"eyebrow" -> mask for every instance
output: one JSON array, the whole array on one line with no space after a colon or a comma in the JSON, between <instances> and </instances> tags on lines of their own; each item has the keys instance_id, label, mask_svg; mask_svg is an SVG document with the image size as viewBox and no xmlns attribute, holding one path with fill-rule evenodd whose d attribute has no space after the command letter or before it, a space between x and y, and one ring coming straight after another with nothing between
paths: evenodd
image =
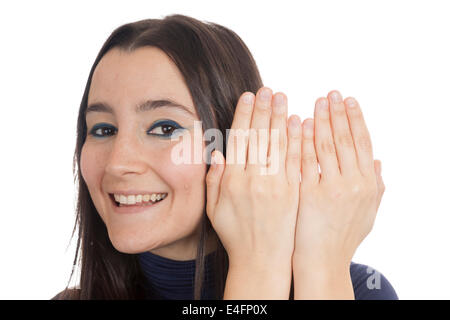
<instances>
[{"instance_id":1,"label":"eyebrow","mask_svg":"<svg viewBox=\"0 0 450 320\"><path fill-rule=\"evenodd\" d=\"M195 114L187 107L167 98L163 98L165 99L153 100L149 99L141 103L136 106L135 111L136 113L140 113L156 109L163 107L173 107L183 111L190 115L195 117ZM96 102L89 105L84 112L85 118L88 113L93 112L100 112L114 114L114 111L112 107L106 103L102 102Z\"/></svg>"}]
</instances>

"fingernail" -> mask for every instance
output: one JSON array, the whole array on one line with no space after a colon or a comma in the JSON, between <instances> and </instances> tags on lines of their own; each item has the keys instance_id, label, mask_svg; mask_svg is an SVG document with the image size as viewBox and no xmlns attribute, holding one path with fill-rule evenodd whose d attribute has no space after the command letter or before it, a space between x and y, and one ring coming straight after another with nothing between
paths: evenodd
<instances>
[{"instance_id":1,"label":"fingernail","mask_svg":"<svg viewBox=\"0 0 450 320\"><path fill-rule=\"evenodd\" d=\"M248 93L244 95L242 99L245 104L249 104L249 105L253 103L253 101L254 95L250 93Z\"/></svg>"},{"instance_id":2,"label":"fingernail","mask_svg":"<svg viewBox=\"0 0 450 320\"><path fill-rule=\"evenodd\" d=\"M301 121L299 117L295 115L293 115L289 120L288 126L293 135L295 136L299 135L300 131Z\"/></svg>"},{"instance_id":3,"label":"fingernail","mask_svg":"<svg viewBox=\"0 0 450 320\"><path fill-rule=\"evenodd\" d=\"M269 101L271 98L271 90L268 88L267 87L263 88L260 92L260 98L265 101Z\"/></svg>"},{"instance_id":4,"label":"fingernail","mask_svg":"<svg viewBox=\"0 0 450 320\"><path fill-rule=\"evenodd\" d=\"M309 138L313 136L313 128L314 120L312 119L306 119L304 122L304 136Z\"/></svg>"},{"instance_id":5,"label":"fingernail","mask_svg":"<svg viewBox=\"0 0 450 320\"><path fill-rule=\"evenodd\" d=\"M274 112L278 114L282 114L284 111L286 104L286 100L284 95L282 94L276 94L274 98Z\"/></svg>"},{"instance_id":6,"label":"fingernail","mask_svg":"<svg viewBox=\"0 0 450 320\"><path fill-rule=\"evenodd\" d=\"M341 102L342 101L342 97L338 91L333 91L330 96L331 96L331 98L332 102L337 103Z\"/></svg>"},{"instance_id":7,"label":"fingernail","mask_svg":"<svg viewBox=\"0 0 450 320\"><path fill-rule=\"evenodd\" d=\"M356 107L356 103L355 99L351 98L347 98L346 103L349 108L353 108Z\"/></svg>"},{"instance_id":8,"label":"fingernail","mask_svg":"<svg viewBox=\"0 0 450 320\"><path fill-rule=\"evenodd\" d=\"M320 99L318 102L318 108L323 111L327 110L328 105L327 104L327 100L325 99Z\"/></svg>"}]
</instances>

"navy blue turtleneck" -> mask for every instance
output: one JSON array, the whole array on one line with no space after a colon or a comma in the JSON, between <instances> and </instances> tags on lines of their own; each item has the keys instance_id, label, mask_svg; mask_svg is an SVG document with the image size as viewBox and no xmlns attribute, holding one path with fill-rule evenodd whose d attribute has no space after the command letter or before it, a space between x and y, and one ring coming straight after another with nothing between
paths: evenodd
<instances>
[{"instance_id":1,"label":"navy blue turtleneck","mask_svg":"<svg viewBox=\"0 0 450 320\"><path fill-rule=\"evenodd\" d=\"M142 270L147 280L146 287L149 297L156 299L181 300L193 300L194 296L194 288L195 260L181 261L169 259L149 252L139 253L139 259ZM355 297L356 300L398 300L396 292L386 278L376 270L366 265L351 262L350 271ZM214 253L211 253L206 256L205 271L205 280L204 287L202 291L202 299L215 299L214 292L213 263Z\"/></svg>"},{"instance_id":2,"label":"navy blue turtleneck","mask_svg":"<svg viewBox=\"0 0 450 320\"><path fill-rule=\"evenodd\" d=\"M146 287L148 296L154 299L185 300L194 300L194 294L195 260L180 261L169 259L149 252L139 253L139 261L143 272L147 280ZM202 293L202 299L215 299L214 292L214 281L212 269L215 255L214 251L205 257L205 275Z\"/></svg>"}]
</instances>

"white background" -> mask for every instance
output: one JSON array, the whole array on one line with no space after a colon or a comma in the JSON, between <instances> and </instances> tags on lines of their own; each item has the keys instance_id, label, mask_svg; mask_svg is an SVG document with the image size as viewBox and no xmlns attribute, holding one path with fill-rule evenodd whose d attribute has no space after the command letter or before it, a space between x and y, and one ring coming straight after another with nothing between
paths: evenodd
<instances>
[{"instance_id":1,"label":"white background","mask_svg":"<svg viewBox=\"0 0 450 320\"><path fill-rule=\"evenodd\" d=\"M277 1L72 1L26 1L2 2L0 10L1 152L0 299L49 299L64 288L70 274L76 239L68 247L75 217L75 192L72 173L72 159L75 146L77 114L89 71L101 46L113 30L124 23L178 13L221 24L235 31L249 47L258 65L265 85L288 94L290 114L299 114L302 120L313 115L315 100L336 88L345 96L355 96L360 103L373 141L375 158L381 160L386 189L373 230L357 250L353 261L369 265L386 275L401 299L449 299L450 242L449 167L450 19L447 1Z\"/></svg>"}]
</instances>

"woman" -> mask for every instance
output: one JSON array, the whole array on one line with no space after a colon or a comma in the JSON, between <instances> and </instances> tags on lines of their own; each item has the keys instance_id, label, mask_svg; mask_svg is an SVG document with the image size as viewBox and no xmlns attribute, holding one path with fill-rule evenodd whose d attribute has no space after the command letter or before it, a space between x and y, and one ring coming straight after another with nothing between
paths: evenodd
<instances>
[{"instance_id":1,"label":"woman","mask_svg":"<svg viewBox=\"0 0 450 320\"><path fill-rule=\"evenodd\" d=\"M77 220L79 235L74 265L81 259L80 288L66 288L53 299L286 299L291 298L386 299L397 298L394 290L383 276L365 266L351 262L354 251L371 228L384 188L381 178L379 162L370 160L371 147L365 149L365 158L361 156L349 141L349 123L342 121L346 111L328 112L328 102L336 93L339 101L332 105L345 106L337 91L317 101L315 118L302 121L295 115L287 119L287 96L264 87L256 65L247 47L235 33L217 24L202 22L180 14L163 18L144 20L124 25L114 30L101 49L92 67L79 110L74 169L78 181ZM215 129L228 139L214 141L216 165L210 168L207 161L177 163L178 137L188 143L183 152L201 160L213 144L194 132L199 122L202 132ZM229 129L264 129L251 132L241 145L226 134ZM369 137L355 107L358 135ZM347 133L334 149L332 131ZM278 137L261 133L270 127L277 129ZM248 160L261 151L263 163ZM231 155L242 156L244 161L233 163ZM260 171L277 163L275 172ZM360 174L361 158L363 162L365 175ZM326 106L319 111L320 102Z\"/></svg>"}]
</instances>

